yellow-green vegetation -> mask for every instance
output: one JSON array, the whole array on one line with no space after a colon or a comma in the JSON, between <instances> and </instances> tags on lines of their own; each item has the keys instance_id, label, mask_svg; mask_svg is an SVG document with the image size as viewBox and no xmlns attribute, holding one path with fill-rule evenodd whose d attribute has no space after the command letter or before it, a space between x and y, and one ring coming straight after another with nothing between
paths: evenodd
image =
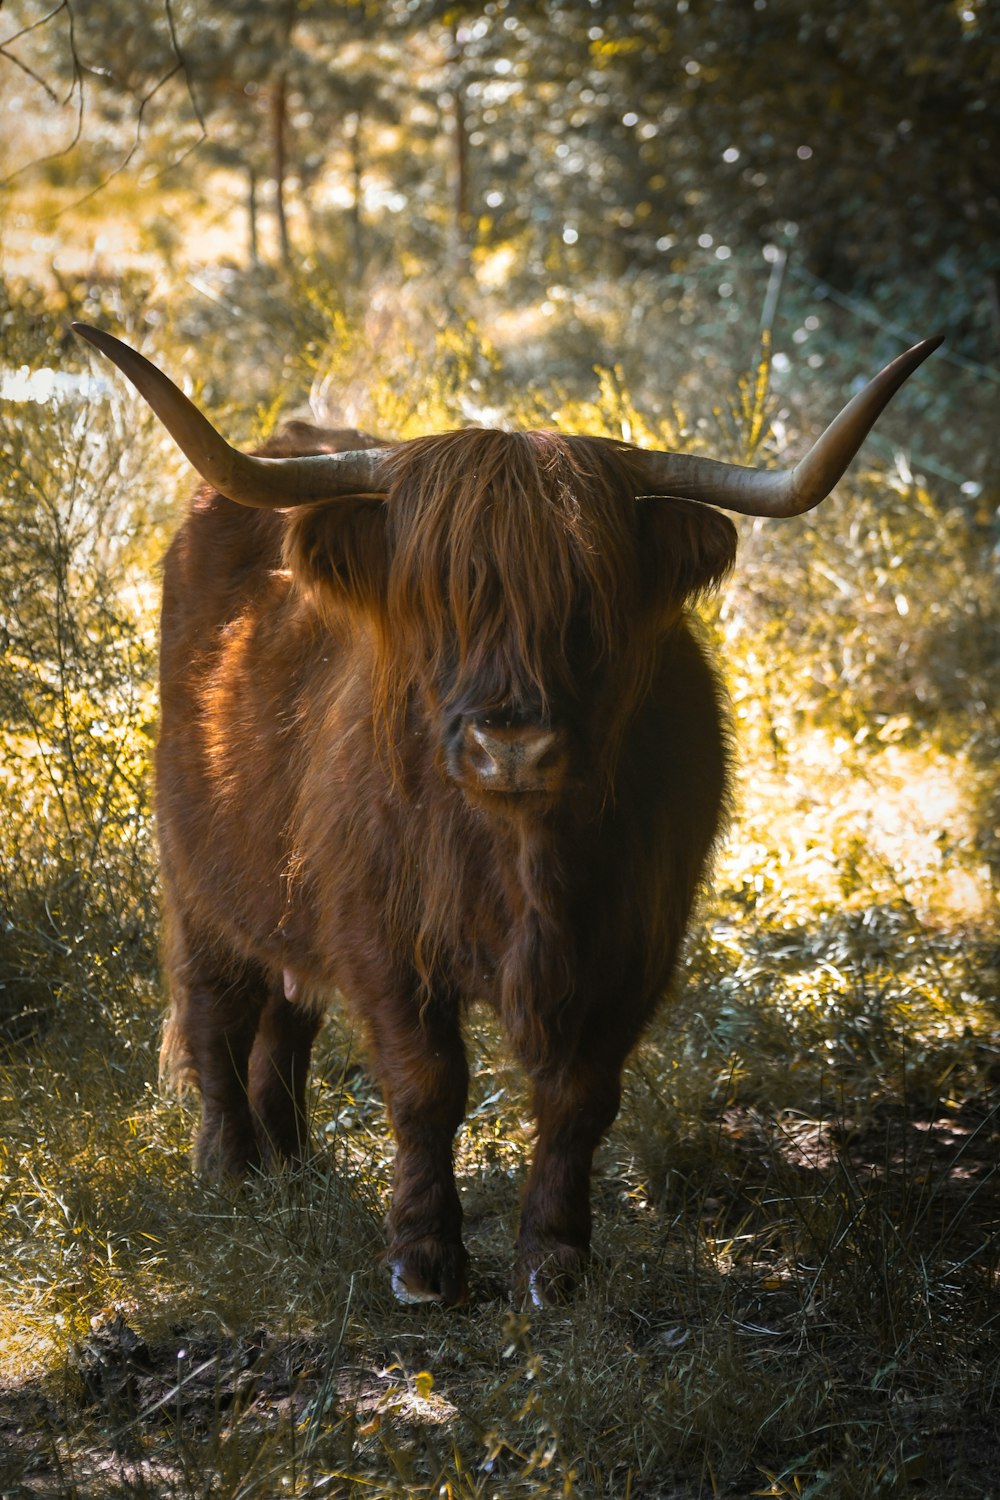
<instances>
[{"instance_id":1,"label":"yellow-green vegetation","mask_svg":"<svg viewBox=\"0 0 1000 1500\"><path fill-rule=\"evenodd\" d=\"M156 566L189 479L146 412L116 385L46 405L0 400L4 508L0 517L0 901L0 1491L5 1497L288 1496L868 1497L919 1494L977 1500L999 1491L998 1153L997 674L1000 632L987 529L953 495L870 453L822 509L798 522L744 524L738 574L705 614L729 681L740 764L739 808L690 938L682 982L633 1062L624 1111L598 1158L594 1268L573 1304L528 1314L508 1301L509 1246L530 1135L523 1088L487 1018L473 1017L474 1094L458 1150L475 1297L462 1311L398 1307L378 1258L392 1152L377 1091L344 1017L331 1013L312 1089L315 1156L303 1170L225 1194L188 1172L189 1107L156 1091L159 1012L155 857L147 782L154 729ZM350 317L315 267L307 281L272 294L234 278L223 300L149 297L149 287L64 285L59 306L24 285L5 294L3 378L22 367L85 372L88 358L63 335L69 314L105 322L199 386L206 406L237 440L258 436L314 390L349 420L400 437L480 420L563 426L772 462L777 419L791 448L835 409L839 391L769 395L768 370L676 348L669 391L649 397L662 372L640 363L580 370L578 307L448 310L423 287L408 316ZM588 314L613 348L629 310L604 287ZM870 374L864 349L841 351L842 369ZM537 372L561 368L558 389Z\"/></svg>"}]
</instances>

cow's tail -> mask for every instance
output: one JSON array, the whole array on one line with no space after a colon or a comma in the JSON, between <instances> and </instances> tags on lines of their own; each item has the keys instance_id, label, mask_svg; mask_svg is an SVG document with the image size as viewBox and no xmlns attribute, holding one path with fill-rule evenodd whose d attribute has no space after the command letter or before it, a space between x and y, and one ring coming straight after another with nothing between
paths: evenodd
<instances>
[{"instance_id":1,"label":"cow's tail","mask_svg":"<svg viewBox=\"0 0 1000 1500\"><path fill-rule=\"evenodd\" d=\"M159 1057L158 1079L160 1088L165 1092L184 1093L197 1088L197 1076L190 1050L176 1008L173 1004L165 1019Z\"/></svg>"}]
</instances>

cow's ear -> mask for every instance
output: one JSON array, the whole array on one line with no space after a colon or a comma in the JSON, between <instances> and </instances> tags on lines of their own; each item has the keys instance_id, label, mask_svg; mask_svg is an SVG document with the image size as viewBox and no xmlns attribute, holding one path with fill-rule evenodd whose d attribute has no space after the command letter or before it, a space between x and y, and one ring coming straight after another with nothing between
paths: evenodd
<instances>
[{"instance_id":1,"label":"cow's ear","mask_svg":"<svg viewBox=\"0 0 1000 1500\"><path fill-rule=\"evenodd\" d=\"M712 588L721 582L732 568L735 560L737 532L729 517L706 505L679 499L654 497L639 500L641 563L649 595L667 605Z\"/></svg>"},{"instance_id":2,"label":"cow's ear","mask_svg":"<svg viewBox=\"0 0 1000 1500\"><path fill-rule=\"evenodd\" d=\"M322 504L304 506L289 513L284 548L284 561L296 579L310 590L319 601L344 602L365 608L377 608L384 596L387 568L386 506L384 499L376 496L339 498Z\"/></svg>"}]
</instances>

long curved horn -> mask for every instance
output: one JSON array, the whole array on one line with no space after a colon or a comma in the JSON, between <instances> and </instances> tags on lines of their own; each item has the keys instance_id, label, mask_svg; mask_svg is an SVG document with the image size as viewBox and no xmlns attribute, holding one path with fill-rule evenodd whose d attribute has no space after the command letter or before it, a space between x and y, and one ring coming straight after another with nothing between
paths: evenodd
<instances>
[{"instance_id":1,"label":"long curved horn","mask_svg":"<svg viewBox=\"0 0 1000 1500\"><path fill-rule=\"evenodd\" d=\"M247 455L229 445L187 397L159 369L127 345L100 329L74 322L72 330L110 358L132 382L157 415L199 474L224 496L245 506L271 509L291 507L347 495L384 493L385 485L378 477L380 461L392 450L386 447L311 456L269 459Z\"/></svg>"},{"instance_id":2,"label":"long curved horn","mask_svg":"<svg viewBox=\"0 0 1000 1500\"><path fill-rule=\"evenodd\" d=\"M727 510L753 516L786 517L804 513L827 497L843 474L886 404L910 375L943 341L942 335L918 343L886 366L838 415L796 467L783 471L763 471L691 455L632 449L627 459L637 482L637 494L671 496L709 503Z\"/></svg>"}]
</instances>

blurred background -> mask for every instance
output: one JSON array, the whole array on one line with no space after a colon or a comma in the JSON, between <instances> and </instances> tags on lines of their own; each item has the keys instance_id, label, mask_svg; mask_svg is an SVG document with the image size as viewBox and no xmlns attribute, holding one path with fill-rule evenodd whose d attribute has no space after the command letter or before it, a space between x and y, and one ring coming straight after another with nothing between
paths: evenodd
<instances>
[{"instance_id":1,"label":"blurred background","mask_svg":"<svg viewBox=\"0 0 1000 1500\"><path fill-rule=\"evenodd\" d=\"M500 297L491 332L512 349L560 328L564 363L627 353L656 309L642 352L686 373L708 353L750 356L757 321L775 322L779 288L789 300L778 343L804 372L817 369L849 339L877 359L894 338L935 329L948 333L949 379L995 363L999 334L997 8L981 2L800 5L788 0L656 0L456 6L412 0L375 4L297 0L128 0L74 0L53 6L6 0L0 69L6 123L1 144L4 273L59 289L73 303L123 279L181 316L176 279L190 300L237 304L248 281L263 290L309 282L353 308L409 298L458 311L460 294ZM768 265L786 267L765 308ZM304 331L273 329L277 345Z\"/></svg>"}]
</instances>

